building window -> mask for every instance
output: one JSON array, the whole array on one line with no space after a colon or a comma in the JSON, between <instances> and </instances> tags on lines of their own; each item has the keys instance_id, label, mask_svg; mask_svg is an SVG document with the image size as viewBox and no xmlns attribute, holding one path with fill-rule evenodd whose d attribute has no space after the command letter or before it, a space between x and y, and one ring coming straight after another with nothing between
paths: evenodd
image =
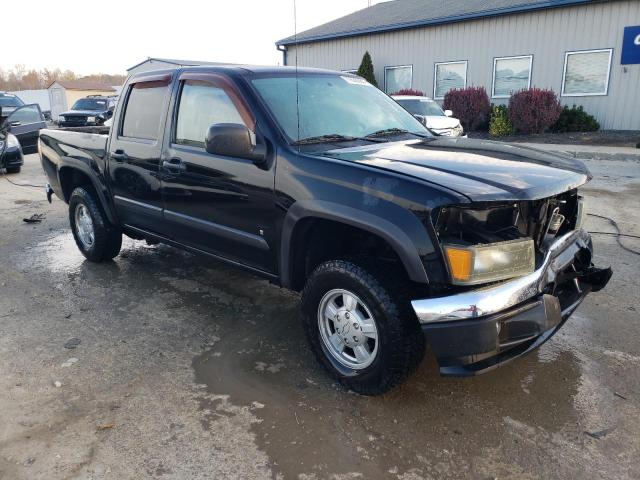
<instances>
[{"instance_id":1,"label":"building window","mask_svg":"<svg viewBox=\"0 0 640 480\"><path fill-rule=\"evenodd\" d=\"M467 68L467 61L459 61L455 62L444 62L435 64L434 81L434 99L443 99L445 95L449 90L457 88L466 88Z\"/></svg>"},{"instance_id":2,"label":"building window","mask_svg":"<svg viewBox=\"0 0 640 480\"><path fill-rule=\"evenodd\" d=\"M598 50L566 52L563 75L562 96L586 96L607 95L612 54L612 49L602 49Z\"/></svg>"},{"instance_id":3,"label":"building window","mask_svg":"<svg viewBox=\"0 0 640 480\"><path fill-rule=\"evenodd\" d=\"M492 93L492 98L509 98L511 94L520 90L527 89L530 87L531 79L532 55L527 55L523 56L494 58Z\"/></svg>"},{"instance_id":4,"label":"building window","mask_svg":"<svg viewBox=\"0 0 640 480\"><path fill-rule=\"evenodd\" d=\"M393 66L391 67L385 67L385 93L391 94L399 91L403 89L410 89L412 86L412 66Z\"/></svg>"}]
</instances>

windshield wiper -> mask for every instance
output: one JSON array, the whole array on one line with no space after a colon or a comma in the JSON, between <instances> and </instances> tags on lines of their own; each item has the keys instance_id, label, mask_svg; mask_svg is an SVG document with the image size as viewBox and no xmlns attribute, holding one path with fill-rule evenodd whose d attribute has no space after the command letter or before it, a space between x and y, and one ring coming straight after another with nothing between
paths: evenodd
<instances>
[{"instance_id":1,"label":"windshield wiper","mask_svg":"<svg viewBox=\"0 0 640 480\"><path fill-rule=\"evenodd\" d=\"M373 142L380 142L381 140L373 138L365 137L361 137L347 136L339 134L328 134L322 135L309 137L305 138L292 142L292 145L300 145L322 143L338 142L349 141L361 140Z\"/></svg>"},{"instance_id":2,"label":"windshield wiper","mask_svg":"<svg viewBox=\"0 0 640 480\"><path fill-rule=\"evenodd\" d=\"M409 134L417 136L423 138L430 138L430 136L421 134L416 132L412 132L408 130L397 128L392 128L384 129L373 132L365 136L364 138L373 138L390 135Z\"/></svg>"}]
</instances>

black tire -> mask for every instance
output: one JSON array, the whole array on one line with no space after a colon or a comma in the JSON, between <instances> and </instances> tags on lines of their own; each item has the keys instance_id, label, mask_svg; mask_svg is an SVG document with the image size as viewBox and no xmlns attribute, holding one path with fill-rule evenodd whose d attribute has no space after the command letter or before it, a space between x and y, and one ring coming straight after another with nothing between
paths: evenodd
<instances>
[{"instance_id":1,"label":"black tire","mask_svg":"<svg viewBox=\"0 0 640 480\"><path fill-rule=\"evenodd\" d=\"M418 366L424 355L425 340L417 320L408 300L400 291L396 291L394 284L407 285L396 275L390 275L388 270L384 272L378 272L376 267L371 264L344 260L332 260L319 265L310 276L302 293L302 306L306 333L314 354L329 373L347 387L358 393L366 395L377 395L385 393L400 383L413 370ZM353 293L364 302L375 320L379 342L377 353L372 363L361 369L353 369L341 364L330 352L321 335L319 323L319 310L323 298L331 291L337 289L343 289Z\"/></svg>"},{"instance_id":2,"label":"black tire","mask_svg":"<svg viewBox=\"0 0 640 480\"><path fill-rule=\"evenodd\" d=\"M10 167L6 169L6 172L12 174L16 174L20 172L21 171L21 167L19 166L17 167Z\"/></svg>"},{"instance_id":3,"label":"black tire","mask_svg":"<svg viewBox=\"0 0 640 480\"><path fill-rule=\"evenodd\" d=\"M82 254L90 261L95 262L101 262L112 259L117 256L120 251L122 240L122 236L121 231L110 223L97 199L95 192L91 187L83 186L74 188L69 200L69 220L75 241ZM80 238L78 228L76 224L76 211L81 205L87 209L92 222L93 232L93 240L90 245L86 245Z\"/></svg>"}]
</instances>

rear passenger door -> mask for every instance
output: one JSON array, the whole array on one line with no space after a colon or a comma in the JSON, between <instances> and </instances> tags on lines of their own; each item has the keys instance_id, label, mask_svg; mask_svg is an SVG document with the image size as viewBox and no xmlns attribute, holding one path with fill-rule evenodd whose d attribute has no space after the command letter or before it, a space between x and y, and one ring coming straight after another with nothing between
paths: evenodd
<instances>
[{"instance_id":1,"label":"rear passenger door","mask_svg":"<svg viewBox=\"0 0 640 480\"><path fill-rule=\"evenodd\" d=\"M114 121L108 155L108 170L114 203L120 221L127 226L155 233L162 233L162 202L159 173L162 144L162 137L170 96L171 74L163 74L138 77L129 83L122 97L123 105Z\"/></svg>"},{"instance_id":2,"label":"rear passenger door","mask_svg":"<svg viewBox=\"0 0 640 480\"><path fill-rule=\"evenodd\" d=\"M172 125L167 127L165 135L169 137L162 165L162 186L165 222L172 227L172 237L187 245L268 273L275 273L274 228L275 205L273 196L275 168L272 161L258 166L251 159L235 158L207 153L205 149L205 137L210 125L223 123L244 124L255 136L256 130L255 117L242 95L231 80L222 74L185 72L180 76L175 103L172 108Z\"/></svg>"}]
</instances>

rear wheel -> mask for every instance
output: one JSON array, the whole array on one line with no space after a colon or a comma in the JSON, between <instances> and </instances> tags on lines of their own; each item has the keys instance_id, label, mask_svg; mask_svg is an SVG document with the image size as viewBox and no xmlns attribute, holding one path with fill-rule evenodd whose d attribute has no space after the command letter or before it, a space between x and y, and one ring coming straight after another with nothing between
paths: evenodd
<instances>
[{"instance_id":1,"label":"rear wheel","mask_svg":"<svg viewBox=\"0 0 640 480\"><path fill-rule=\"evenodd\" d=\"M89 260L95 262L100 262L111 259L118 255L121 247L122 235L119 229L110 224L95 196L93 189L85 186L74 188L69 201L69 215L70 223L76 244L84 256Z\"/></svg>"},{"instance_id":2,"label":"rear wheel","mask_svg":"<svg viewBox=\"0 0 640 480\"><path fill-rule=\"evenodd\" d=\"M375 268L367 265L344 260L332 260L324 263L317 267L309 278L302 295L303 309L306 333L313 350L322 365L346 386L359 393L369 395L382 394L400 383L424 356L424 338L415 316L401 294L394 294L391 282L398 279L382 280L389 277L376 272Z\"/></svg>"}]
</instances>

